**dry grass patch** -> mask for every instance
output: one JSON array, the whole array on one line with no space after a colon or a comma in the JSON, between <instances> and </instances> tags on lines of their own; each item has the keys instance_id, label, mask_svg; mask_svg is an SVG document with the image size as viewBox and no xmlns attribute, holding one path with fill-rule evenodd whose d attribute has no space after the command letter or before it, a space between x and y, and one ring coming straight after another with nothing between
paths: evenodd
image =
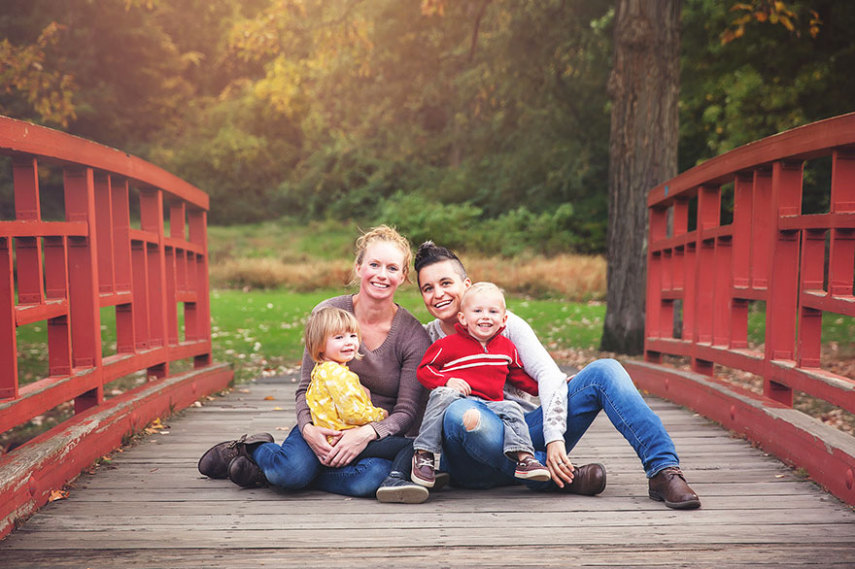
<instances>
[{"instance_id":1,"label":"dry grass patch","mask_svg":"<svg viewBox=\"0 0 855 569\"><path fill-rule=\"evenodd\" d=\"M463 260L469 274L474 280L494 282L509 292L531 295L537 297L557 297L577 301L600 300L605 299L606 287L606 259L601 256L589 256L573 254L562 254L552 257L535 257L524 259L484 258L465 257Z\"/></svg>"},{"instance_id":2,"label":"dry grass patch","mask_svg":"<svg viewBox=\"0 0 855 569\"><path fill-rule=\"evenodd\" d=\"M213 288L270 289L285 288L301 292L306 292L321 289L332 289L345 287L352 277L352 262L344 260L327 260L290 262L269 258L229 259L210 267L210 280Z\"/></svg>"},{"instance_id":3,"label":"dry grass patch","mask_svg":"<svg viewBox=\"0 0 855 569\"><path fill-rule=\"evenodd\" d=\"M606 260L602 257L565 254L554 257L534 257L526 259L486 258L467 257L463 259L473 280L492 281L510 293L529 295L535 297L555 297L576 301L599 300L605 298L606 282ZM352 277L352 260L289 261L266 257L256 258L231 258L211 265L210 272L212 288L267 289L284 288L300 292L345 287Z\"/></svg>"}]
</instances>

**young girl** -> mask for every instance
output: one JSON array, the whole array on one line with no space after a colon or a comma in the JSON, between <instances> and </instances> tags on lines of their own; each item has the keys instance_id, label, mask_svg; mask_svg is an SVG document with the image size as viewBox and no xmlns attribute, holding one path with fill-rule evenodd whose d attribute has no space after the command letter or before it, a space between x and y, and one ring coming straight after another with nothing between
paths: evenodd
<instances>
[{"instance_id":1,"label":"young girl","mask_svg":"<svg viewBox=\"0 0 855 569\"><path fill-rule=\"evenodd\" d=\"M311 412L312 421L315 426L338 430L349 429L385 419L388 415L387 411L372 404L369 390L361 385L358 376L347 367L348 362L362 357L358 350L361 340L358 322L353 314L339 308L327 307L318 310L311 315L307 323L304 334L306 349L315 364L311 374L311 382L306 393L306 399ZM328 441L333 445L338 437L329 434Z\"/></svg>"},{"instance_id":2,"label":"young girl","mask_svg":"<svg viewBox=\"0 0 855 569\"><path fill-rule=\"evenodd\" d=\"M310 410L312 422L315 426L340 431L370 424L388 417L387 410L373 405L370 391L360 383L359 377L346 366L347 362L363 357L359 352L361 337L358 321L352 313L336 307L323 307L312 313L308 320L304 334L306 351L315 363L311 373L311 381L306 392L306 400ZM370 442L356 459L369 457L384 458L393 461L392 471L376 493L377 499L382 502L422 503L430 496L426 489L409 482L409 468L413 452L412 439L402 436L387 436ZM334 446L341 434L327 436L328 442Z\"/></svg>"}]
</instances>

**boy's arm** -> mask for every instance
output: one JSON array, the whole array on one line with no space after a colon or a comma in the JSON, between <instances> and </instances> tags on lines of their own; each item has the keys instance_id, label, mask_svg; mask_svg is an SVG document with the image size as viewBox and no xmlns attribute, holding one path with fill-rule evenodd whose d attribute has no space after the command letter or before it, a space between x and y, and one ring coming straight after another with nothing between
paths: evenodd
<instances>
[{"instance_id":1,"label":"boy's arm","mask_svg":"<svg viewBox=\"0 0 855 569\"><path fill-rule=\"evenodd\" d=\"M537 382L525 371L518 352L514 344L508 339L508 349L511 356L511 361L509 364L509 371L507 379L514 386L531 395L539 396L539 387Z\"/></svg>"},{"instance_id":2,"label":"boy's arm","mask_svg":"<svg viewBox=\"0 0 855 569\"><path fill-rule=\"evenodd\" d=\"M447 384L449 377L441 371L444 363L443 350L440 339L432 344L427 350L417 370L417 378L421 384L430 390Z\"/></svg>"}]
</instances>

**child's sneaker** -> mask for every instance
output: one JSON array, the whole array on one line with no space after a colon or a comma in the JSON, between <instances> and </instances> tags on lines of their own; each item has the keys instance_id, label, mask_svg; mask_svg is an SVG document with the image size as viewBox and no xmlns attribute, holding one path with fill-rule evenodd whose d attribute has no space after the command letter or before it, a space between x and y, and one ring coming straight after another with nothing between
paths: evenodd
<instances>
[{"instance_id":1,"label":"child's sneaker","mask_svg":"<svg viewBox=\"0 0 855 569\"><path fill-rule=\"evenodd\" d=\"M550 474L547 468L538 461L535 457L528 455L517 462L515 473L515 477L519 479L538 481L546 481L550 479Z\"/></svg>"},{"instance_id":2,"label":"child's sneaker","mask_svg":"<svg viewBox=\"0 0 855 569\"><path fill-rule=\"evenodd\" d=\"M413 456L412 463L412 468L411 479L415 483L428 488L432 488L435 483L434 456L433 453L422 450L416 450Z\"/></svg>"}]
</instances>

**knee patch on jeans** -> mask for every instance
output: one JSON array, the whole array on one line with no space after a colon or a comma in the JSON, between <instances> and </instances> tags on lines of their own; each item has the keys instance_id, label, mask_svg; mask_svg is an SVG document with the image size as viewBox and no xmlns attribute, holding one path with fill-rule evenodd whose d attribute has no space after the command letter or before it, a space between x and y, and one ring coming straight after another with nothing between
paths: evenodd
<instances>
[{"instance_id":1,"label":"knee patch on jeans","mask_svg":"<svg viewBox=\"0 0 855 569\"><path fill-rule=\"evenodd\" d=\"M481 420L481 415L479 410L474 408L466 411L463 415L462 419L463 425L466 430L470 432L476 430L480 426Z\"/></svg>"}]
</instances>

